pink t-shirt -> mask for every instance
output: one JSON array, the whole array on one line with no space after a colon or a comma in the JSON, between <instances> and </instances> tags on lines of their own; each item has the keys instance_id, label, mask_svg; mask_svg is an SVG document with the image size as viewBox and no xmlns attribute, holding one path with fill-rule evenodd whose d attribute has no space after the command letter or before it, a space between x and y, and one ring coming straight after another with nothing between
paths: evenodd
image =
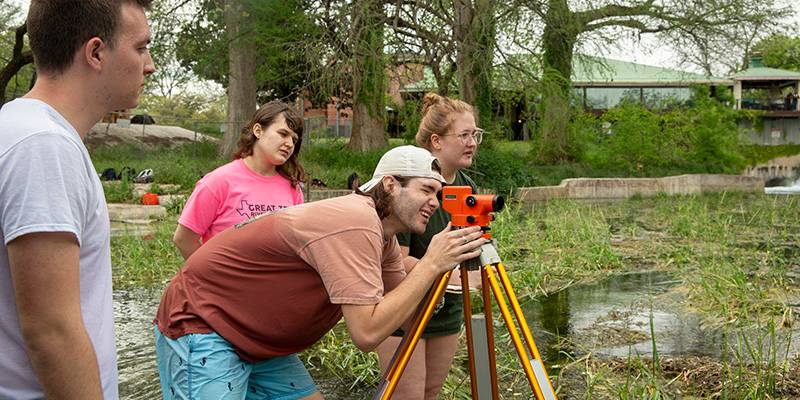
<instances>
[{"instance_id":1,"label":"pink t-shirt","mask_svg":"<svg viewBox=\"0 0 800 400\"><path fill-rule=\"evenodd\" d=\"M242 159L237 159L207 174L197 182L195 189L187 201L178 223L201 236L203 243L222 231L236 224L265 213L303 203L303 196L300 186L292 187L290 180L278 174L268 177L258 174L250 169Z\"/></svg>"}]
</instances>

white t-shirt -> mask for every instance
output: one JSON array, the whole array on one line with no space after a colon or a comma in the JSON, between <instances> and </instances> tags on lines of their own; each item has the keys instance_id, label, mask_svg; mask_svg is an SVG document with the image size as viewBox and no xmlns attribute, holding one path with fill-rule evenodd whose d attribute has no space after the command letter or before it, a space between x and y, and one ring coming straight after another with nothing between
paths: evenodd
<instances>
[{"instance_id":1,"label":"white t-shirt","mask_svg":"<svg viewBox=\"0 0 800 400\"><path fill-rule=\"evenodd\" d=\"M19 236L36 232L69 232L74 234L80 244L80 302L83 320L97 357L105 399L118 399L115 335L113 319L109 218L103 190L88 153L78 133L60 114L44 102L31 99L18 99L4 105L0 112L0 241L0 399L42 399L44 395L31 366L20 330L13 287L10 276L7 244Z\"/></svg>"}]
</instances>

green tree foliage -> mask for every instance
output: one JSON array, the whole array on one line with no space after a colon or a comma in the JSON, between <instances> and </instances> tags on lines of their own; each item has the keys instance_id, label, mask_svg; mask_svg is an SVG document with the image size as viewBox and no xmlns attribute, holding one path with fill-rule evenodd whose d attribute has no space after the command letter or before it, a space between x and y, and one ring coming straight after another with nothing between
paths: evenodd
<instances>
[{"instance_id":1,"label":"green tree foliage","mask_svg":"<svg viewBox=\"0 0 800 400\"><path fill-rule=\"evenodd\" d=\"M737 172L744 166L745 160L736 125L738 113L709 97L707 88L697 88L690 107L678 107L668 111L651 110L633 101L624 102L618 107L610 110L599 119L586 115L572 123L574 129L582 131L582 135L575 135L582 143L580 160L598 169L605 169L616 175L649 176L656 171L665 172L673 171L682 173L725 172Z\"/></svg>"},{"instance_id":2,"label":"green tree foliage","mask_svg":"<svg viewBox=\"0 0 800 400\"><path fill-rule=\"evenodd\" d=\"M194 8L185 0L162 0L153 3L147 14L152 36L150 47L150 51L156 70L146 81L146 91L164 96L170 96L181 88L186 86L194 77L190 69L179 64L175 54L179 49L177 38L180 33L181 24L175 21L188 20L187 13L192 12Z\"/></svg>"},{"instance_id":3,"label":"green tree foliage","mask_svg":"<svg viewBox=\"0 0 800 400\"><path fill-rule=\"evenodd\" d=\"M398 120L401 121L403 132L403 137L406 142L416 144L415 139L421 120L421 105L419 101L411 99L408 99L398 110Z\"/></svg>"},{"instance_id":4,"label":"green tree foliage","mask_svg":"<svg viewBox=\"0 0 800 400\"><path fill-rule=\"evenodd\" d=\"M616 2L603 0L574 3L563 0L528 0L527 5L533 16L530 31L537 32L533 24L543 24L541 43L543 58L542 100L540 109L542 122L542 145L538 150L538 159L543 162L554 162L575 159L575 155L570 153L568 144L568 122L571 116L569 104L569 94L571 87L572 62L576 47L580 41L593 40L610 43L623 32L650 33L668 33L679 29L708 31L710 27L763 24L766 20L774 24L781 17L787 15L788 9L771 0L756 3L750 0L725 0L706 2L687 2L680 0L667 0L662 2L631 0Z\"/></svg>"},{"instance_id":5,"label":"green tree foliage","mask_svg":"<svg viewBox=\"0 0 800 400\"><path fill-rule=\"evenodd\" d=\"M170 96L164 96L148 94L141 96L139 105L133 113L146 113L152 116L158 124L180 126L187 129L219 137L220 131L220 124L224 124L226 120L225 97L213 98L208 98L197 94L181 93Z\"/></svg>"},{"instance_id":6,"label":"green tree foliage","mask_svg":"<svg viewBox=\"0 0 800 400\"><path fill-rule=\"evenodd\" d=\"M492 117L492 76L493 58L496 39L496 23L495 18L496 0L454 0L454 33L456 37L458 53L457 58L460 95L463 99L474 106L476 113L476 122L485 126L490 126Z\"/></svg>"},{"instance_id":7,"label":"green tree foliage","mask_svg":"<svg viewBox=\"0 0 800 400\"><path fill-rule=\"evenodd\" d=\"M762 54L764 65L769 67L800 72L800 36L794 37L783 35L773 35L757 43L754 49Z\"/></svg>"},{"instance_id":8,"label":"green tree foliage","mask_svg":"<svg viewBox=\"0 0 800 400\"><path fill-rule=\"evenodd\" d=\"M308 13L309 2L301 0L249 0L244 3L248 10L247 19L250 23L244 34L252 35L256 45L256 80L262 100L274 98L288 99L301 94L315 83L314 73L318 70L320 59L312 55L317 49L320 31ZM222 6L215 0L203 0L198 3L193 19L184 22L177 37L177 57L181 65L192 70L198 77L215 81L227 87L228 81L228 43Z\"/></svg>"},{"instance_id":9,"label":"green tree foliage","mask_svg":"<svg viewBox=\"0 0 800 400\"><path fill-rule=\"evenodd\" d=\"M25 40L25 34L24 19L17 4L6 0L0 0L0 95L0 105L6 101L20 96L29 90L34 72L32 56Z\"/></svg>"}]
</instances>

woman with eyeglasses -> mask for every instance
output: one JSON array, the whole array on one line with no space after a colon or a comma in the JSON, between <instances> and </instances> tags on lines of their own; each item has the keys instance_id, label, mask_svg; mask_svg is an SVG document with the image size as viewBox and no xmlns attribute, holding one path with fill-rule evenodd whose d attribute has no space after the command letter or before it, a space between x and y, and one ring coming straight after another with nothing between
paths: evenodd
<instances>
[{"instance_id":1,"label":"woman with eyeglasses","mask_svg":"<svg viewBox=\"0 0 800 400\"><path fill-rule=\"evenodd\" d=\"M288 104L276 100L268 103L259 108L241 132L234 160L207 174L198 181L181 214L173 239L182 256L187 259L204 243L223 230L264 213L303 203L303 195L300 184L305 178L305 172L299 160L303 131L303 120Z\"/></svg>"},{"instance_id":2,"label":"woman with eyeglasses","mask_svg":"<svg viewBox=\"0 0 800 400\"><path fill-rule=\"evenodd\" d=\"M412 400L436 399L446 377L458 346L458 335L463 321L463 306L461 294L460 272L455 270L447 291L428 324L396 388L395 398ZM460 100L443 97L434 93L428 93L423 99L422 118L416 137L417 144L429 150L439 161L442 174L448 185L469 186L476 192L476 184L462 170L472 165L478 146L481 142L484 131L476 126L473 109L470 105ZM450 220L450 216L442 209L440 199L440 206L431 217L423 235L407 234L397 235L404 255L406 267L409 271L426 252L432 236L443 230ZM403 332L398 330L377 348L382 373L390 366L391 359L401 340ZM480 279L471 275L470 282L480 284Z\"/></svg>"}]
</instances>

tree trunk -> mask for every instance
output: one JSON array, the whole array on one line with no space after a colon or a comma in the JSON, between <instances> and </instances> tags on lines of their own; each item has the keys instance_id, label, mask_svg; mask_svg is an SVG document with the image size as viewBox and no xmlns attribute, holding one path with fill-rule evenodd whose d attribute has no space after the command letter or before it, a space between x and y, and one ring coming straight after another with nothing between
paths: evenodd
<instances>
[{"instance_id":1,"label":"tree trunk","mask_svg":"<svg viewBox=\"0 0 800 400\"><path fill-rule=\"evenodd\" d=\"M388 146L388 141L384 132L385 86L385 63L383 57L383 2L378 0L364 0L354 3L353 26L355 34L353 62L353 121L351 137L347 147L358 152L383 148Z\"/></svg>"},{"instance_id":2,"label":"tree trunk","mask_svg":"<svg viewBox=\"0 0 800 400\"><path fill-rule=\"evenodd\" d=\"M437 94L445 97L449 95L450 85L452 81L453 77L457 70L457 65L455 62L451 62L445 69L445 71L441 71L441 67L438 63L434 63L431 67L433 73L437 83Z\"/></svg>"},{"instance_id":3,"label":"tree trunk","mask_svg":"<svg viewBox=\"0 0 800 400\"><path fill-rule=\"evenodd\" d=\"M551 163L569 160L570 156L568 147L569 133L569 124L572 113L570 105L571 75L573 50L580 30L575 26L573 13L569 10L566 0L550 0L543 36L543 51L542 101L539 109L539 113L542 129L537 158L540 162Z\"/></svg>"},{"instance_id":4,"label":"tree trunk","mask_svg":"<svg viewBox=\"0 0 800 400\"><path fill-rule=\"evenodd\" d=\"M491 123L492 110L491 85L492 63L495 38L494 11L494 0L453 0L455 19L454 33L457 44L457 56L459 87L462 100L474 106L476 123L486 125Z\"/></svg>"},{"instance_id":5,"label":"tree trunk","mask_svg":"<svg viewBox=\"0 0 800 400\"><path fill-rule=\"evenodd\" d=\"M33 62L33 54L29 51L23 52L24 36L27 32L27 27L24 23L19 27L15 29L15 43L13 48L12 57L4 67L0 71L0 105L4 104L7 101L6 96L6 92L8 84L15 75L25 66Z\"/></svg>"},{"instance_id":6,"label":"tree trunk","mask_svg":"<svg viewBox=\"0 0 800 400\"><path fill-rule=\"evenodd\" d=\"M226 0L224 4L224 15L227 33L229 52L229 79L227 91L227 123L222 146L220 150L224 158L231 158L237 149L237 144L242 127L249 121L256 109L256 93L257 87L255 79L256 63L255 56L256 52L255 43L248 39L248 31L245 25L247 12L244 5L244 0Z\"/></svg>"}]
</instances>

